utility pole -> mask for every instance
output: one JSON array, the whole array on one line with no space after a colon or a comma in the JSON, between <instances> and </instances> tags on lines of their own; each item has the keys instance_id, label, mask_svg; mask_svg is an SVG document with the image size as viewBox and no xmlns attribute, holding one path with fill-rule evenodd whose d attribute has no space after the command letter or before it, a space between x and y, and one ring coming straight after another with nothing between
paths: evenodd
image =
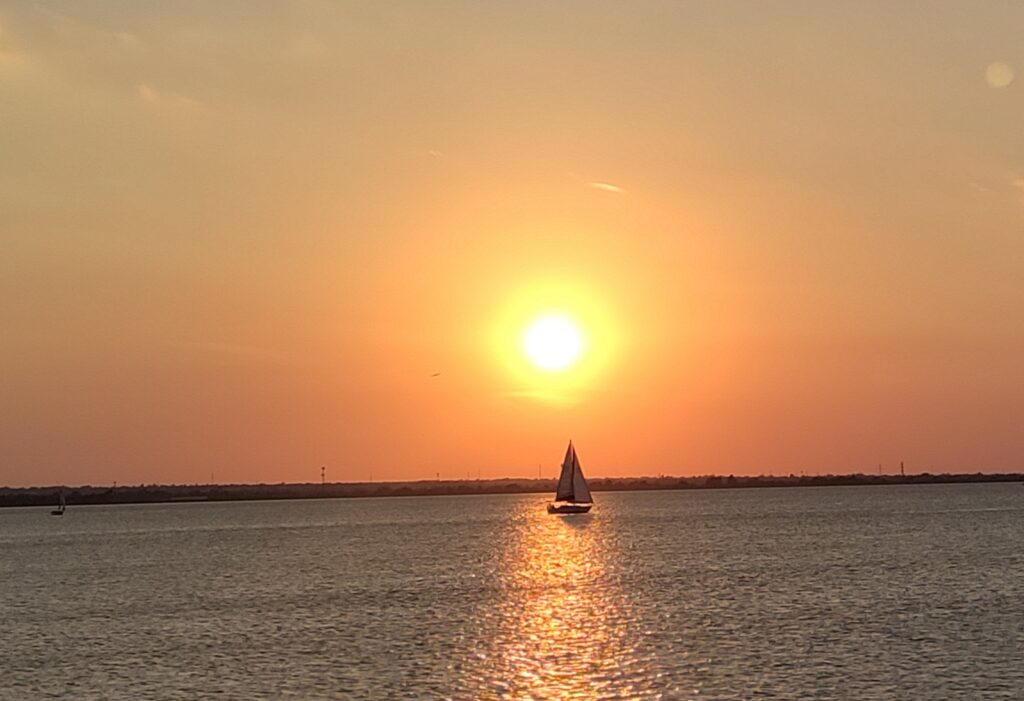
<instances>
[{"instance_id":1,"label":"utility pole","mask_svg":"<svg viewBox=\"0 0 1024 701\"><path fill-rule=\"evenodd\" d=\"M325 492L326 488L325 470L326 470L325 466L321 466L321 482L322 492Z\"/></svg>"},{"instance_id":2,"label":"utility pole","mask_svg":"<svg viewBox=\"0 0 1024 701\"><path fill-rule=\"evenodd\" d=\"M902 460L900 463L900 469L901 477L905 477L905 474L904 463Z\"/></svg>"}]
</instances>

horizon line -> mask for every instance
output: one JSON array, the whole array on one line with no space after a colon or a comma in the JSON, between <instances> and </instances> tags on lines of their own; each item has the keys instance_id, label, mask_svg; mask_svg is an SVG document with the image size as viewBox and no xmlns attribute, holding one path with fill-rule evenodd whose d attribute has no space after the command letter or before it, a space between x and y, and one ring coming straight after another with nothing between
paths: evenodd
<instances>
[{"instance_id":1,"label":"horizon line","mask_svg":"<svg viewBox=\"0 0 1024 701\"><path fill-rule=\"evenodd\" d=\"M276 486L303 487L428 484L485 483L520 481L531 482L557 482L559 477L503 476L499 477L433 478L335 481L221 482L155 482L96 484L89 483L73 485L68 484L0 485L0 491L71 489L119 490L124 489L163 488L259 487L272 487ZM909 480L914 477L1018 477L1024 479L1024 471L966 472L936 472L926 471L902 474L898 472L875 473L869 472L820 472L808 473L804 471L800 473L776 474L772 473L744 474L705 473L688 475L676 475L668 474L621 476L610 475L587 477L588 481L597 482L612 480L642 481L647 480L706 480L710 479L735 480L792 480L826 478L898 479Z\"/></svg>"}]
</instances>

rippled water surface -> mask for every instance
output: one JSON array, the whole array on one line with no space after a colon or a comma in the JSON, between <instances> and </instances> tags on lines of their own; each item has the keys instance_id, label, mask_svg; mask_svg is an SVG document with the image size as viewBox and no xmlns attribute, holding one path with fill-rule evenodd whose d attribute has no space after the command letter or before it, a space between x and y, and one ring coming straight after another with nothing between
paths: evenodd
<instances>
[{"instance_id":1,"label":"rippled water surface","mask_svg":"<svg viewBox=\"0 0 1024 701\"><path fill-rule=\"evenodd\" d=\"M442 497L71 508L61 520L40 509L0 509L0 697L99 699L477 699L648 698L675 699L1024 699L1024 487L1007 484L628 493L599 493L591 515L568 517L547 515L544 496Z\"/></svg>"}]
</instances>

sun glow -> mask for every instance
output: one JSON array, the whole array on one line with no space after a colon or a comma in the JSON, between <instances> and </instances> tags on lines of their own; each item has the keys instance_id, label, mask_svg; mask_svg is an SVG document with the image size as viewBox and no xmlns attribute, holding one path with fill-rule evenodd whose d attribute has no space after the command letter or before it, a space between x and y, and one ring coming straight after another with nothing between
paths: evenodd
<instances>
[{"instance_id":1,"label":"sun glow","mask_svg":"<svg viewBox=\"0 0 1024 701\"><path fill-rule=\"evenodd\" d=\"M585 350L585 338L577 323L568 316L560 314L548 314L535 319L524 331L522 339L522 349L530 361L539 369L550 372L558 372L566 370L573 366Z\"/></svg>"},{"instance_id":2,"label":"sun glow","mask_svg":"<svg viewBox=\"0 0 1024 701\"><path fill-rule=\"evenodd\" d=\"M621 339L612 320L619 316L603 294L583 281L552 277L545 279L537 278L510 293L505 304L496 314L491 337L491 347L506 371L506 396L564 405L578 403L601 382L601 377L621 350Z\"/></svg>"}]
</instances>

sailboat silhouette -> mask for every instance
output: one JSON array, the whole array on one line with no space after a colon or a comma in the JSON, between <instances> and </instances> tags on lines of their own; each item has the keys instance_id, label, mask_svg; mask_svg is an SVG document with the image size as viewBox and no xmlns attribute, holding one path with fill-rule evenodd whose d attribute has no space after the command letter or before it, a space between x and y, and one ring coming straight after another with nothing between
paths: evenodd
<instances>
[{"instance_id":1,"label":"sailboat silhouette","mask_svg":"<svg viewBox=\"0 0 1024 701\"><path fill-rule=\"evenodd\" d=\"M59 493L59 505L57 509L51 510L51 515L56 516L63 516L66 509L66 502L63 489Z\"/></svg>"},{"instance_id":2,"label":"sailboat silhouette","mask_svg":"<svg viewBox=\"0 0 1024 701\"><path fill-rule=\"evenodd\" d=\"M565 514L586 513L593 507L593 500L587 483L582 471L573 443L570 441L561 467L561 471L554 501L547 506L548 513Z\"/></svg>"}]
</instances>

